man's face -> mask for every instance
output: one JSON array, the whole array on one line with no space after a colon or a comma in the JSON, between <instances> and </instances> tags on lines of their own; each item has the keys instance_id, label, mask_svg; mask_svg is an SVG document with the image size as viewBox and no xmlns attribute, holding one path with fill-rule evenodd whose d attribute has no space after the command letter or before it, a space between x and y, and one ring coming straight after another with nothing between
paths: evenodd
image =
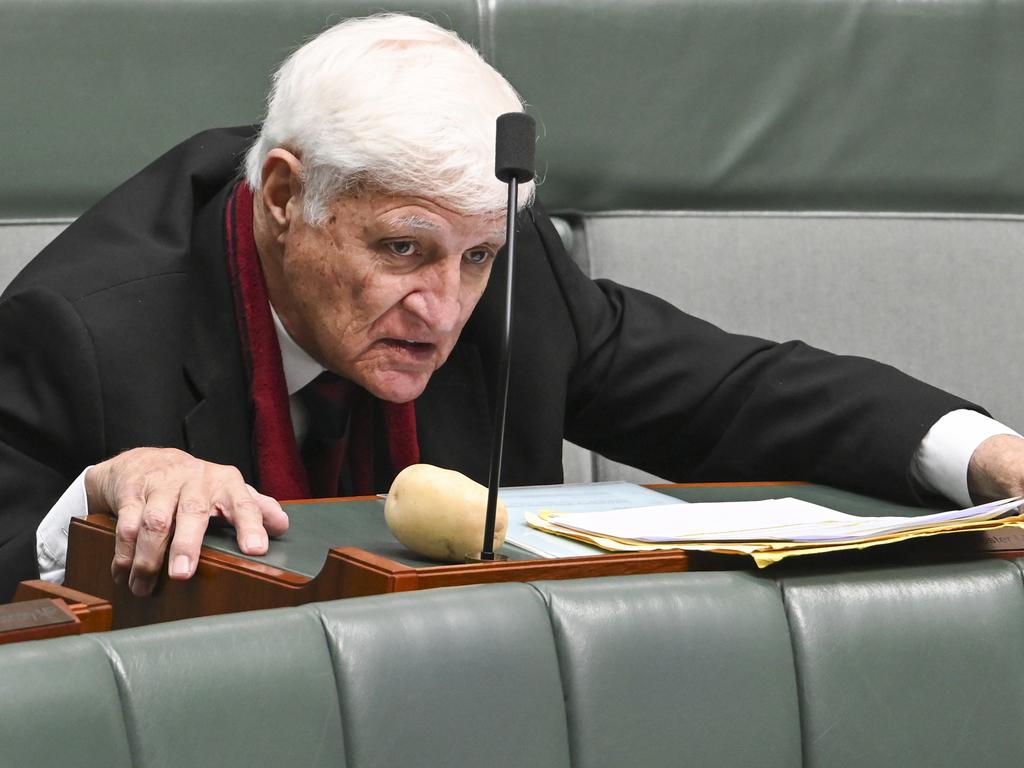
<instances>
[{"instance_id":1,"label":"man's face","mask_svg":"<svg viewBox=\"0 0 1024 768\"><path fill-rule=\"evenodd\" d=\"M274 295L275 307L292 337L319 362L382 399L395 402L407 402L420 396L433 372L445 362L486 285L495 255L504 242L503 214L464 215L419 197L366 194L341 198L331 208L331 216L322 227L311 227L298 217L281 239L281 272L285 296Z\"/></svg>"}]
</instances>

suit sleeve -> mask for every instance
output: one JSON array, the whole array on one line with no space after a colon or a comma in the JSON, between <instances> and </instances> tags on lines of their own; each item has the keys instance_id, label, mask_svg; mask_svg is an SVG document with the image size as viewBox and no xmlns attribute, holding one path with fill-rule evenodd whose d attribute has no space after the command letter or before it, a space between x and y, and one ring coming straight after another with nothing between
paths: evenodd
<instances>
[{"instance_id":1,"label":"suit sleeve","mask_svg":"<svg viewBox=\"0 0 1024 768\"><path fill-rule=\"evenodd\" d=\"M960 408L981 410L976 406L908 376L890 366L859 357L833 355L797 341L779 343L729 333L685 313L657 297L609 281L588 279L565 255L557 234L539 211L533 217L570 311L579 353L570 380L566 418L566 438L603 455L677 481L806 480L911 502L918 500L908 473L913 455L929 428L945 413Z\"/></svg>"},{"instance_id":2,"label":"suit sleeve","mask_svg":"<svg viewBox=\"0 0 1024 768\"><path fill-rule=\"evenodd\" d=\"M33 288L5 297L0 304L0 602L10 599L19 580L38 578L35 548L35 532L45 514L84 467L103 454L102 398L91 340L77 313L64 297L45 289Z\"/></svg>"}]
</instances>

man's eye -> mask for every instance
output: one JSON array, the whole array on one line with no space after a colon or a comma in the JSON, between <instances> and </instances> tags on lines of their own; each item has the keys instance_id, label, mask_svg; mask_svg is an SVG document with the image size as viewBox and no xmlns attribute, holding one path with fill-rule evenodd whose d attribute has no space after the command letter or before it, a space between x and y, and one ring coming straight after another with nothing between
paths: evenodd
<instances>
[{"instance_id":1,"label":"man's eye","mask_svg":"<svg viewBox=\"0 0 1024 768\"><path fill-rule=\"evenodd\" d=\"M464 255L464 259L469 263L475 265L481 265L487 262L491 257L491 252L486 249L475 249L467 251Z\"/></svg>"},{"instance_id":2,"label":"man's eye","mask_svg":"<svg viewBox=\"0 0 1024 768\"><path fill-rule=\"evenodd\" d=\"M416 250L416 245L414 241L395 241L388 243L387 246L391 252L398 256L404 257L413 255Z\"/></svg>"}]
</instances>

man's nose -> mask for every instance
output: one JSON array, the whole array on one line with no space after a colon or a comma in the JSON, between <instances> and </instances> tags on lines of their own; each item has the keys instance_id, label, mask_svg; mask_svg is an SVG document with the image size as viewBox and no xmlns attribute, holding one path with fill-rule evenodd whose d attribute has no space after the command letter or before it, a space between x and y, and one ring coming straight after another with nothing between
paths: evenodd
<instances>
[{"instance_id":1,"label":"man's nose","mask_svg":"<svg viewBox=\"0 0 1024 768\"><path fill-rule=\"evenodd\" d=\"M406 307L423 320L431 330L443 333L451 332L457 328L461 311L460 291L461 287L461 253L458 258L450 257L436 262L425 269L422 286L407 297Z\"/></svg>"}]
</instances>

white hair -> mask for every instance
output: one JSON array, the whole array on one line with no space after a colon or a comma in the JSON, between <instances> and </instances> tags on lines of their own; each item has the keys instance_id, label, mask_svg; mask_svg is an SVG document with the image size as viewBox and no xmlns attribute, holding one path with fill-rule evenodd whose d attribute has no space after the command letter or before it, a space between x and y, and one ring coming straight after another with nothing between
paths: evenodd
<instances>
[{"instance_id":1,"label":"white hair","mask_svg":"<svg viewBox=\"0 0 1024 768\"><path fill-rule=\"evenodd\" d=\"M368 190L427 197L465 214L498 212L507 204L507 187L494 177L495 119L502 113L524 109L514 88L471 47L454 33L419 18L396 14L382 14L360 19L350 19L324 31L293 53L276 72L262 129L246 158L246 181L255 192L261 188L262 165L269 151L278 146L297 154L303 165L303 217L315 227L326 220L330 204L342 195ZM527 205L533 197L533 182L520 185L521 206Z\"/></svg>"}]
</instances>

